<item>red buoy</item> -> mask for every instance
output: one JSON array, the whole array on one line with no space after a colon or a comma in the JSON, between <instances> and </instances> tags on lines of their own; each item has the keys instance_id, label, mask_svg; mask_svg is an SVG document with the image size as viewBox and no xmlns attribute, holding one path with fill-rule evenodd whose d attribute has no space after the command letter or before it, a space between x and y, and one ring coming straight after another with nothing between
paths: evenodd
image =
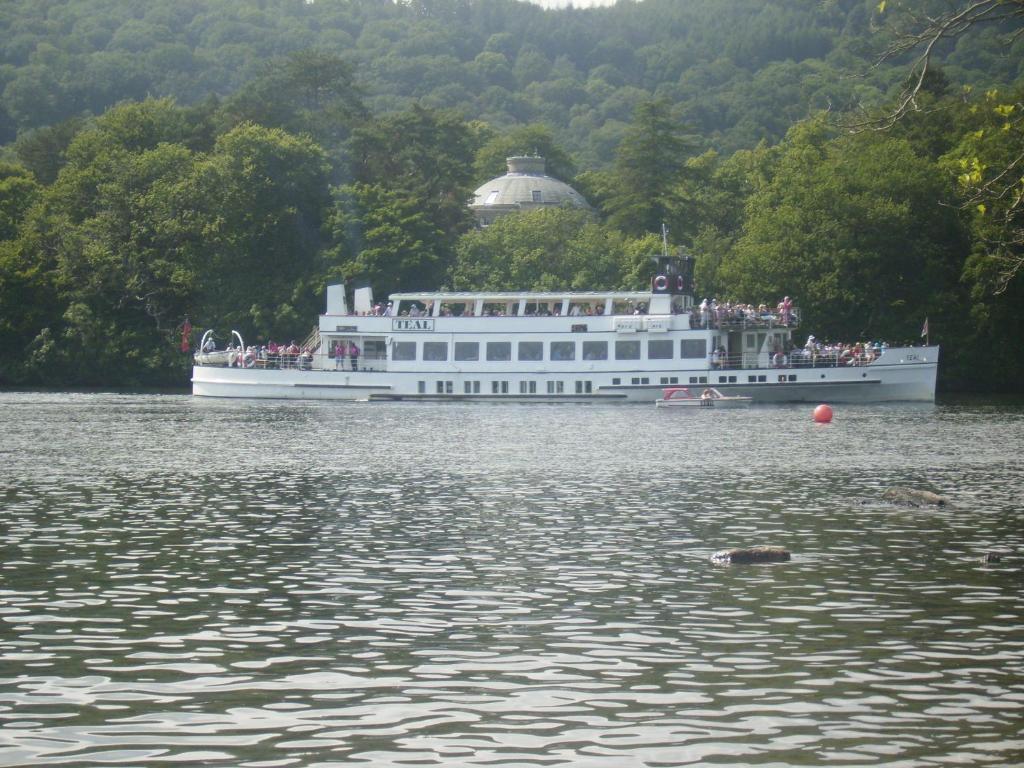
<instances>
[{"instance_id":1,"label":"red buoy","mask_svg":"<svg viewBox=\"0 0 1024 768\"><path fill-rule=\"evenodd\" d=\"M813 418L816 423L830 423L833 417L833 410L828 404L820 404L813 410Z\"/></svg>"}]
</instances>

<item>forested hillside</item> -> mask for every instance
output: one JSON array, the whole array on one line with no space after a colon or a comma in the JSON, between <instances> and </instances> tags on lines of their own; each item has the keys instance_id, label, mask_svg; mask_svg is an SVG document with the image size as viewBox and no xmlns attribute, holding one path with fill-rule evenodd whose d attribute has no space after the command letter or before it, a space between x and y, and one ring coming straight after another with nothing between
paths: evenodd
<instances>
[{"instance_id":1,"label":"forested hillside","mask_svg":"<svg viewBox=\"0 0 1024 768\"><path fill-rule=\"evenodd\" d=\"M559 139L584 167L607 165L638 103L653 96L671 101L702 146L727 151L780 140L790 125L818 109L841 110L860 103L877 103L907 74L900 66L870 67L880 47L878 0L774 0L646 0L608 8L550 11L512 0L421 0L400 4L376 0L10 0L0 4L0 142L10 142L19 132L87 114L98 115L121 100L168 96L183 105L232 96L264 75L273 59L309 49L340 55L351 65L373 113L406 109L414 103L433 108L453 108L466 118L483 120L498 130L539 121L556 128ZM1006 87L1024 73L1024 42L1010 50L996 44L990 27L947 46L942 65L951 83Z\"/></svg>"},{"instance_id":2,"label":"forested hillside","mask_svg":"<svg viewBox=\"0 0 1024 768\"><path fill-rule=\"evenodd\" d=\"M763 300L795 292L819 336L911 339L926 315L946 349L943 384L959 388L1015 388L1024 369L1014 346L1020 332L1022 86L1024 77L1021 0L952 3L863 0L646 0L601 8L556 10L502 0L5 0L0 15L0 384L156 385L184 381L185 361L173 343L186 314L194 326L238 326L251 338L299 334L311 324L327 281L367 279L379 293L398 288L472 287L484 278L581 288L638 284L661 223L698 258L700 289L709 295ZM473 232L465 205L474 186L501 171L505 154L536 151L548 157L552 172L577 185L599 209L600 220L580 223L570 211L551 211ZM943 28L925 69L916 58L928 44L925 11L939 21L980 6L986 13Z\"/></svg>"}]
</instances>

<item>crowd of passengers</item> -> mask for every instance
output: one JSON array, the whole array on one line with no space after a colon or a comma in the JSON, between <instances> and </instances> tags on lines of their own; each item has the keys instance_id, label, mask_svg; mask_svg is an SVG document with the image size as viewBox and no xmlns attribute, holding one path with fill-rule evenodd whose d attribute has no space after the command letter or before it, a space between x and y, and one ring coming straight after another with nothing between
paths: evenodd
<instances>
[{"instance_id":1,"label":"crowd of passengers","mask_svg":"<svg viewBox=\"0 0 1024 768\"><path fill-rule=\"evenodd\" d=\"M739 303L719 302L715 299L704 299L693 314L691 320L691 326L695 328L705 328L726 327L730 325L789 326L795 324L796 316L792 300L787 295L773 308L764 302L758 305Z\"/></svg>"},{"instance_id":2,"label":"crowd of passengers","mask_svg":"<svg viewBox=\"0 0 1024 768\"><path fill-rule=\"evenodd\" d=\"M265 345L250 345L243 349L240 345L230 344L224 349L228 354L228 367L311 370L313 366L314 350L307 346L300 347L294 340L287 344L278 344L272 340ZM336 369L358 371L361 351L356 343L342 340L334 343L328 353L330 358L334 360ZM212 352L217 349L211 336L202 352Z\"/></svg>"},{"instance_id":3,"label":"crowd of passengers","mask_svg":"<svg viewBox=\"0 0 1024 768\"><path fill-rule=\"evenodd\" d=\"M250 345L243 349L240 345L229 344L226 348L229 367L250 368L254 367L280 369L297 369L308 370L312 368L313 352L309 347L301 347L293 340L287 344L278 344L272 340L265 345ZM203 352L210 352L215 349L212 338Z\"/></svg>"},{"instance_id":4,"label":"crowd of passengers","mask_svg":"<svg viewBox=\"0 0 1024 768\"><path fill-rule=\"evenodd\" d=\"M736 324L774 326L789 326L795 324L796 315L791 297L786 296L774 307L762 303L756 306L752 304L723 302L705 298L692 313L691 326L695 328L723 327ZM525 316L561 316L563 301L538 302L526 308ZM603 315L606 310L602 302L588 303L572 303L568 316L586 316ZM465 303L459 311L444 303L437 314L442 317L460 316L465 317L475 316L473 303ZM409 309L400 311L400 315L409 317L432 316L432 302L425 302L423 307L413 303ZM379 302L370 309L369 315L389 317L395 315L393 302ZM648 313L647 305L642 302L635 303L630 301L620 310L627 315L643 315ZM503 317L511 313L506 309L485 307L481 316ZM681 311L674 307L673 311Z\"/></svg>"},{"instance_id":5,"label":"crowd of passengers","mask_svg":"<svg viewBox=\"0 0 1024 768\"><path fill-rule=\"evenodd\" d=\"M860 366L869 364L878 358L889 346L887 342L878 341L849 343L839 342L821 342L811 334L803 347L791 347L787 349L776 346L770 358L772 368ZM717 369L739 367L741 356L729 356L724 346L712 351L710 358L711 367Z\"/></svg>"},{"instance_id":6,"label":"crowd of passengers","mask_svg":"<svg viewBox=\"0 0 1024 768\"><path fill-rule=\"evenodd\" d=\"M561 316L562 301L537 304L535 307L528 307L525 312L525 316ZM604 304L573 304L568 312L568 316L591 316L604 314ZM475 317L475 310L472 304L467 303L454 311L448 304L443 304L437 314L441 317ZM428 317L432 315L432 304L427 301L422 308L415 303L407 310L402 310L399 315L405 317ZM393 302L374 304L368 315L389 317L394 315ZM480 316L495 317L503 317L511 314L504 309L485 307ZM646 304L642 303L634 304L630 302L626 314L647 314Z\"/></svg>"}]
</instances>

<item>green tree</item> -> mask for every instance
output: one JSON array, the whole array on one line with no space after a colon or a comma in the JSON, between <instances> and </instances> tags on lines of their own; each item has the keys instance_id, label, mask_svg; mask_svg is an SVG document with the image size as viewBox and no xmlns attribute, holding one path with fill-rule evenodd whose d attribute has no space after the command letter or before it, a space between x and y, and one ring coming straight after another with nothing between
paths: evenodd
<instances>
[{"instance_id":1,"label":"green tree","mask_svg":"<svg viewBox=\"0 0 1024 768\"><path fill-rule=\"evenodd\" d=\"M244 124L219 137L212 153L198 162L187 186L191 204L182 214L187 226L201 235L203 265L202 278L195 294L193 314L207 325L222 329L235 328L250 336L267 338L271 333L294 335L306 330L315 309L315 286L310 282L322 243L320 231L330 203L327 182L328 167L323 150L310 139L252 124Z\"/></svg>"},{"instance_id":2,"label":"green tree","mask_svg":"<svg viewBox=\"0 0 1024 768\"><path fill-rule=\"evenodd\" d=\"M729 288L730 297L746 300L776 302L785 294L795 297L804 312L805 327L822 336L847 339L865 336L902 340L915 337L924 317L954 325L957 308L963 305L958 276L967 244L954 209L936 202L951 195L947 181L934 165L916 156L904 141L870 135L833 139L821 123L812 122L793 129L779 150L773 177L749 197L742 236L720 266L718 277Z\"/></svg>"},{"instance_id":3,"label":"green tree","mask_svg":"<svg viewBox=\"0 0 1024 768\"><path fill-rule=\"evenodd\" d=\"M271 61L258 77L248 83L224 104L220 121L226 127L249 121L273 128L281 128L293 133L307 132L324 146L334 149L347 137L351 129L366 116L362 90L356 84L352 64L337 55L313 50L305 50Z\"/></svg>"},{"instance_id":4,"label":"green tree","mask_svg":"<svg viewBox=\"0 0 1024 768\"><path fill-rule=\"evenodd\" d=\"M355 130L349 148L355 182L338 189L331 228L335 245L330 260L347 277L370 280L378 290L435 288L441 283L453 258L454 242L471 224L467 205L472 193L471 165L476 145L474 131L453 113L425 109L417 105L407 112L382 117Z\"/></svg>"},{"instance_id":5,"label":"green tree","mask_svg":"<svg viewBox=\"0 0 1024 768\"><path fill-rule=\"evenodd\" d=\"M595 189L610 224L629 234L640 235L660 231L663 223L667 223L675 231L680 228L675 226L681 218L680 203L680 188L687 176L686 164L694 145L684 132L683 125L673 116L670 104L662 99L642 103L637 108L633 123L620 144L612 171L599 177Z\"/></svg>"},{"instance_id":6,"label":"green tree","mask_svg":"<svg viewBox=\"0 0 1024 768\"><path fill-rule=\"evenodd\" d=\"M39 196L41 190L33 175L26 169L16 165L0 162L0 241L15 239L18 234L23 218Z\"/></svg>"},{"instance_id":7,"label":"green tree","mask_svg":"<svg viewBox=\"0 0 1024 768\"><path fill-rule=\"evenodd\" d=\"M650 277L650 255L660 251L661 245L656 236L634 241L614 229L598 223L586 212L566 207L549 208L501 217L488 227L466 233L459 241L456 260L451 273L451 282L457 290L563 290L638 289L647 285Z\"/></svg>"}]
</instances>

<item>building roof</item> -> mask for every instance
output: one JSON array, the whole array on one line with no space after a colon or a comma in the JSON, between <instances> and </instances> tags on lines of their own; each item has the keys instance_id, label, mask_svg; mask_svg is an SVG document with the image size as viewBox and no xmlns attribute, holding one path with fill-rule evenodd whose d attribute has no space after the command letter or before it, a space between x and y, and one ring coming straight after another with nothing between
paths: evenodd
<instances>
[{"instance_id":1,"label":"building roof","mask_svg":"<svg viewBox=\"0 0 1024 768\"><path fill-rule=\"evenodd\" d=\"M498 214L515 210L526 210L534 208L567 204L588 210L592 208L581 194L567 184L546 174L544 157L519 156L507 158L508 173L487 182L476 189L471 207L478 216L490 212Z\"/></svg>"}]
</instances>

